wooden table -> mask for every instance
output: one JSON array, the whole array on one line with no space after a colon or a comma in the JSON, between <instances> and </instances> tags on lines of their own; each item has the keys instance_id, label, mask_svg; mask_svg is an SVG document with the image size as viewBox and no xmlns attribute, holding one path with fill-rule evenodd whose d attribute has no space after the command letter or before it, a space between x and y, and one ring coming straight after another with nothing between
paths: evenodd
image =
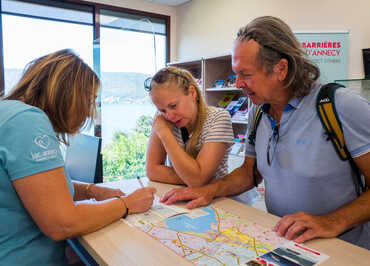
<instances>
[{"instance_id":1,"label":"wooden table","mask_svg":"<svg viewBox=\"0 0 370 266\"><path fill-rule=\"evenodd\" d=\"M129 226L120 220L98 231L86 235L79 238L79 241L100 265L122 265L169 266L193 265L184 258L180 257L168 248L138 229ZM320 251L330 256L330 258L320 265L370 265L370 251L356 246L335 238L331 239L316 239L305 243L307 246ZM273 227L280 218L249 206L227 198L219 198L214 201L214 206L235 214L249 221L256 222L266 227ZM127 194L140 187L136 179L117 182L106 183L103 185L121 189ZM175 186L153 182L143 179L144 185L152 186L157 188L157 195L161 195L168 190Z\"/></svg>"}]
</instances>

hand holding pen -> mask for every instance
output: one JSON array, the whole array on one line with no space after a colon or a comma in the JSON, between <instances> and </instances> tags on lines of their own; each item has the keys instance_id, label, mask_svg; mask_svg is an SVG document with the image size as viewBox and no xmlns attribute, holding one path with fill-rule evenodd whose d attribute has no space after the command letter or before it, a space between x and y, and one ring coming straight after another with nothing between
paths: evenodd
<instances>
[{"instance_id":1,"label":"hand holding pen","mask_svg":"<svg viewBox=\"0 0 370 266\"><path fill-rule=\"evenodd\" d=\"M137 175L137 180L140 185L141 188L138 189L126 197L125 196L125 201L129 210L129 214L134 213L138 213L143 212L148 210L152 204L154 199L154 194L156 193L156 189L152 187L145 187L140 177L138 176Z\"/></svg>"},{"instance_id":2,"label":"hand holding pen","mask_svg":"<svg viewBox=\"0 0 370 266\"><path fill-rule=\"evenodd\" d=\"M144 189L144 186L140 178L140 176L137 176L137 179L142 189L143 187Z\"/></svg>"}]
</instances>

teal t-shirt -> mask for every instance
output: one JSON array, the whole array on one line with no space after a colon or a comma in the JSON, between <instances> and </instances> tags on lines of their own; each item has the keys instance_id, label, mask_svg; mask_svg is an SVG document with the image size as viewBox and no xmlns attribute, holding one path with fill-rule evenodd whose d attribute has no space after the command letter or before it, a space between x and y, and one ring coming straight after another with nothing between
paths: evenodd
<instances>
[{"instance_id":1,"label":"teal t-shirt","mask_svg":"<svg viewBox=\"0 0 370 266\"><path fill-rule=\"evenodd\" d=\"M25 208L13 186L12 181L22 178L27 178L31 175L64 166L64 163L56 136L51 124L46 114L38 108L30 106L18 101L12 101L2 100L0 104L0 265L66 265L64 249L65 241L56 242L42 233ZM71 194L73 195L73 186L70 180L66 177Z\"/></svg>"}]
</instances>

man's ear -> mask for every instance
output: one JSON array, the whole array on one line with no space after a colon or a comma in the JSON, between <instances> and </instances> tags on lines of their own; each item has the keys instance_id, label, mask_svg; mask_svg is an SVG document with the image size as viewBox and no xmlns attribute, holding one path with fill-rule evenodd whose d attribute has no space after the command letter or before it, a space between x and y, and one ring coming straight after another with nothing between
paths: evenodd
<instances>
[{"instance_id":1,"label":"man's ear","mask_svg":"<svg viewBox=\"0 0 370 266\"><path fill-rule=\"evenodd\" d=\"M276 75L277 73L278 80L280 81L284 81L287 75L288 71L288 60L284 58L283 58L274 66L273 70Z\"/></svg>"}]
</instances>

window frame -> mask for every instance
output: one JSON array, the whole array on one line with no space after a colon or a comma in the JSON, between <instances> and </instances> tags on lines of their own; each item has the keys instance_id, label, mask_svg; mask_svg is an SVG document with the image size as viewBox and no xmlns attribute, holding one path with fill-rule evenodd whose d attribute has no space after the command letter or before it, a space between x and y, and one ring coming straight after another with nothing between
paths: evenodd
<instances>
[{"instance_id":1,"label":"window frame","mask_svg":"<svg viewBox=\"0 0 370 266\"><path fill-rule=\"evenodd\" d=\"M92 8L93 16L93 43L99 42L100 36L100 10L103 9L143 16L162 19L165 21L166 34L166 52L165 61L167 64L170 60L170 16L133 9L103 4L88 1L76 0L69 0L65 1L61 1L61 7L63 4L62 2L66 2L71 4L84 5ZM4 69L4 62L3 57L4 53L3 48L2 20L2 15L3 13L0 0L0 98L4 95L5 88ZM38 0L37 3L44 5L48 5L49 0ZM100 73L100 65L96 66L94 62L94 68ZM41 18L48 20L56 20L51 18ZM98 67L98 70L95 68Z\"/></svg>"},{"instance_id":2,"label":"window frame","mask_svg":"<svg viewBox=\"0 0 370 266\"><path fill-rule=\"evenodd\" d=\"M153 18L158 18L164 20L165 24L166 47L165 62L167 64L170 60L170 16L159 14L138 10L115 6L79 0L71 0L61 1L57 0L58 2L53 1L53 5L50 0L32 0L29 2L35 2L47 6L58 6L63 7L63 2L73 5L74 4L87 7L92 8L93 43L93 48L95 44L100 44L100 9L108 10ZM3 33L2 14L8 14L8 12L3 12L2 6L0 1L0 98L4 96L5 92L5 80L4 71L5 73L3 54L4 56L3 41ZM98 60L95 60L96 49L93 49L93 68L100 77L100 55L97 56ZM94 126L94 135L101 138L101 124ZM36 17L42 19L56 21L71 22L53 18ZM102 165L102 156L100 155L98 159L98 164ZM76 22L72 22L78 24L86 24L91 25L88 23ZM16 14L25 17L35 17L37 16L31 16ZM27 2L27 0L18 0L21 1ZM100 171L103 171L102 166ZM97 51L100 53L100 49Z\"/></svg>"}]
</instances>

